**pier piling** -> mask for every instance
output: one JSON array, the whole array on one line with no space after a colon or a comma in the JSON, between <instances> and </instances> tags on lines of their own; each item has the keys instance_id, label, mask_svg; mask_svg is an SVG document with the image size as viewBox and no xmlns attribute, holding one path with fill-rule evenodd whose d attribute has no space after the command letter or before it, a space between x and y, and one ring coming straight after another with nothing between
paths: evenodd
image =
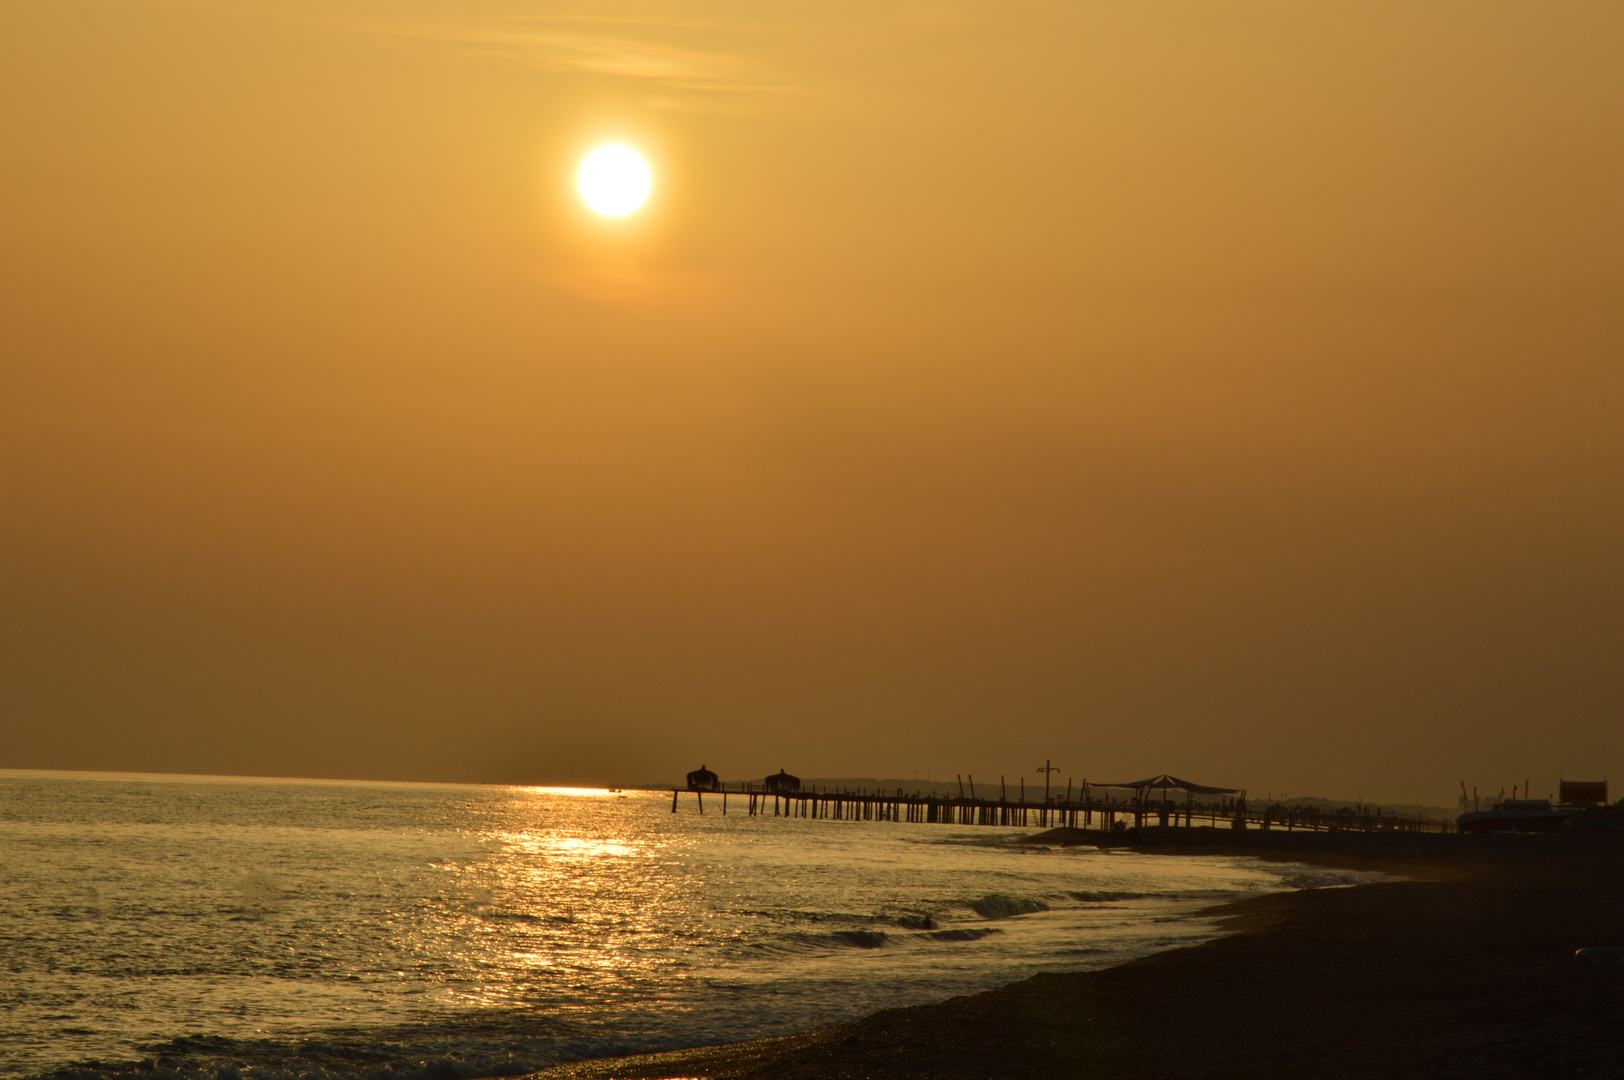
<instances>
[{"instance_id":1,"label":"pier piling","mask_svg":"<svg viewBox=\"0 0 1624 1080\"><path fill-rule=\"evenodd\" d=\"M763 791L751 784L694 789L697 812L704 815L704 793L721 794L723 815L729 814L729 794L744 795L749 817L765 816L769 796L772 801L772 816L842 821L1011 827L1068 827L1107 833L1121 832L1124 828L1193 829L1197 818L1203 819L1202 827L1298 831L1360 831L1451 832L1453 822L1401 818L1364 808L1327 812L1304 806L1265 805L1249 806L1243 796L1199 802L1189 792L1183 805L1140 795L1120 798L1099 794L1098 788L1068 779L1064 795L1048 790L1042 802L1026 801L1023 778L1013 802L1002 775L997 799L983 798L976 793L972 774L957 776L958 796L889 790L811 789L797 792ZM678 812L681 788L672 789L671 813Z\"/></svg>"}]
</instances>

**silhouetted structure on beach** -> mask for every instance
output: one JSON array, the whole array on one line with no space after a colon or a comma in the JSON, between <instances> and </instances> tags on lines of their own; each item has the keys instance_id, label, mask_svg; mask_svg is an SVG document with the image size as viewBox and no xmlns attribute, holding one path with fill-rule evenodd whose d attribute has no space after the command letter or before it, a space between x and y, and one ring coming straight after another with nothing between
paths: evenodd
<instances>
[{"instance_id":1,"label":"silhouetted structure on beach","mask_svg":"<svg viewBox=\"0 0 1624 1080\"><path fill-rule=\"evenodd\" d=\"M1117 784L1099 783L1090 786L1101 788L1123 788L1133 790L1137 816L1141 822L1147 812L1156 812L1160 825L1167 826L1170 814L1176 823L1181 809L1188 825L1193 819L1195 796L1235 796L1231 809L1241 813L1245 811L1245 790L1224 788L1197 784L1164 774L1144 780ZM1183 791L1186 795L1184 807L1179 807L1170 801L1168 796L1171 791ZM1155 792L1160 792L1160 800L1155 799Z\"/></svg>"},{"instance_id":2,"label":"silhouetted structure on beach","mask_svg":"<svg viewBox=\"0 0 1624 1080\"><path fill-rule=\"evenodd\" d=\"M1583 781L1569 781L1562 778L1559 782L1559 803L1567 804L1606 805L1608 800L1608 785L1606 780L1589 782Z\"/></svg>"},{"instance_id":3,"label":"silhouetted structure on beach","mask_svg":"<svg viewBox=\"0 0 1624 1080\"><path fill-rule=\"evenodd\" d=\"M801 786L800 778L789 774L782 769L778 774L767 777L764 782L764 791L769 794L781 795L796 794L800 792Z\"/></svg>"},{"instance_id":4,"label":"silhouetted structure on beach","mask_svg":"<svg viewBox=\"0 0 1624 1080\"><path fill-rule=\"evenodd\" d=\"M716 792L722 790L722 783L718 775L702 765L700 769L686 773L687 790L700 792L709 791Z\"/></svg>"},{"instance_id":5,"label":"silhouetted structure on beach","mask_svg":"<svg viewBox=\"0 0 1624 1080\"><path fill-rule=\"evenodd\" d=\"M1166 774L1125 784L1074 784L1070 779L1039 802L1028 802L1023 784L1013 799L1001 776L996 799L979 796L972 780L958 795L836 785L808 785L783 770L761 782L735 782L730 788L704 769L688 775L688 790L695 792L698 811L703 814L705 792L722 794L722 813L728 813L728 793L744 798L746 814L848 820L1081 829L1114 835L1148 827L1192 829L1198 822L1215 827L1327 831L1447 831L1449 823L1420 818L1400 818L1372 807L1337 813L1280 805L1248 806L1245 790L1195 784ZM680 789L672 788L672 812L677 812ZM1106 789L1125 789L1132 794L1114 797ZM1168 798L1175 790L1186 794L1180 802Z\"/></svg>"}]
</instances>

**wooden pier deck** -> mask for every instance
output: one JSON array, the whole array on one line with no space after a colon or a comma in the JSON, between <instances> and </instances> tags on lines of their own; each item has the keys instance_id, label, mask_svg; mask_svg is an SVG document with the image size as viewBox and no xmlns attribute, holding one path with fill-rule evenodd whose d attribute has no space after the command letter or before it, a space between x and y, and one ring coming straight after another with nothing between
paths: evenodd
<instances>
[{"instance_id":1,"label":"wooden pier deck","mask_svg":"<svg viewBox=\"0 0 1624 1080\"><path fill-rule=\"evenodd\" d=\"M1045 801L976 798L972 796L948 797L903 791L820 789L787 793L763 791L749 782L710 790L672 789L672 813L677 812L680 794L694 794L699 814L705 812L704 797L710 794L724 815L729 812L729 795L740 802L746 815L853 821L882 821L956 825L1053 828L1062 827L1116 831L1149 826L1176 827L1208 826L1313 831L1358 831L1455 832L1453 822L1398 817L1378 811L1361 813L1350 810L1330 812L1281 805L1253 806L1243 799L1223 798L1208 801L1117 798L1093 794L1057 796Z\"/></svg>"}]
</instances>

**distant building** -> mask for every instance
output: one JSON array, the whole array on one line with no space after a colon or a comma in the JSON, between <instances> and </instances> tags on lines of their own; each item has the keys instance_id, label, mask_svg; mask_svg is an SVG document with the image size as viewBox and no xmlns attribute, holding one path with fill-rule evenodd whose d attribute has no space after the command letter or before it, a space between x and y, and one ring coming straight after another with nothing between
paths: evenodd
<instances>
[{"instance_id":1,"label":"distant building","mask_svg":"<svg viewBox=\"0 0 1624 1080\"><path fill-rule=\"evenodd\" d=\"M687 774L687 789L693 791L720 791L722 787L721 781L717 774L709 771L703 764L699 770L692 771Z\"/></svg>"},{"instance_id":2,"label":"distant building","mask_svg":"<svg viewBox=\"0 0 1624 1080\"><path fill-rule=\"evenodd\" d=\"M1559 780L1559 802L1563 804L1576 804L1605 805L1608 800L1608 786L1606 780L1588 782Z\"/></svg>"},{"instance_id":3,"label":"distant building","mask_svg":"<svg viewBox=\"0 0 1624 1080\"><path fill-rule=\"evenodd\" d=\"M765 780L765 791L770 794L795 794L800 792L801 780L781 769L777 775L768 776Z\"/></svg>"}]
</instances>

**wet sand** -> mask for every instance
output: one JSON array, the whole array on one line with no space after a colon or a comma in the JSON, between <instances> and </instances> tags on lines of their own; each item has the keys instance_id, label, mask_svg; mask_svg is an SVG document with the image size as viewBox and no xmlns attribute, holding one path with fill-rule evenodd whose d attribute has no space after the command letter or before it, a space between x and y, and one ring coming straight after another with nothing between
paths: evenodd
<instances>
[{"instance_id":1,"label":"wet sand","mask_svg":"<svg viewBox=\"0 0 1624 1080\"><path fill-rule=\"evenodd\" d=\"M1599 968L1573 955L1582 946L1624 946L1624 835L1529 837L1271 833L1146 829L1140 847L1160 853L1244 855L1390 873L1394 879L1364 886L1270 895L1219 908L1232 935L1099 971L1035 977L1009 987L926 1006L894 1009L793 1037L644 1057L576 1063L538 1074L551 1080L623 1078L930 1078L1369 1077L1624 1077L1624 967ZM1057 830L1041 838L1055 843L1083 839L1075 830Z\"/></svg>"}]
</instances>

